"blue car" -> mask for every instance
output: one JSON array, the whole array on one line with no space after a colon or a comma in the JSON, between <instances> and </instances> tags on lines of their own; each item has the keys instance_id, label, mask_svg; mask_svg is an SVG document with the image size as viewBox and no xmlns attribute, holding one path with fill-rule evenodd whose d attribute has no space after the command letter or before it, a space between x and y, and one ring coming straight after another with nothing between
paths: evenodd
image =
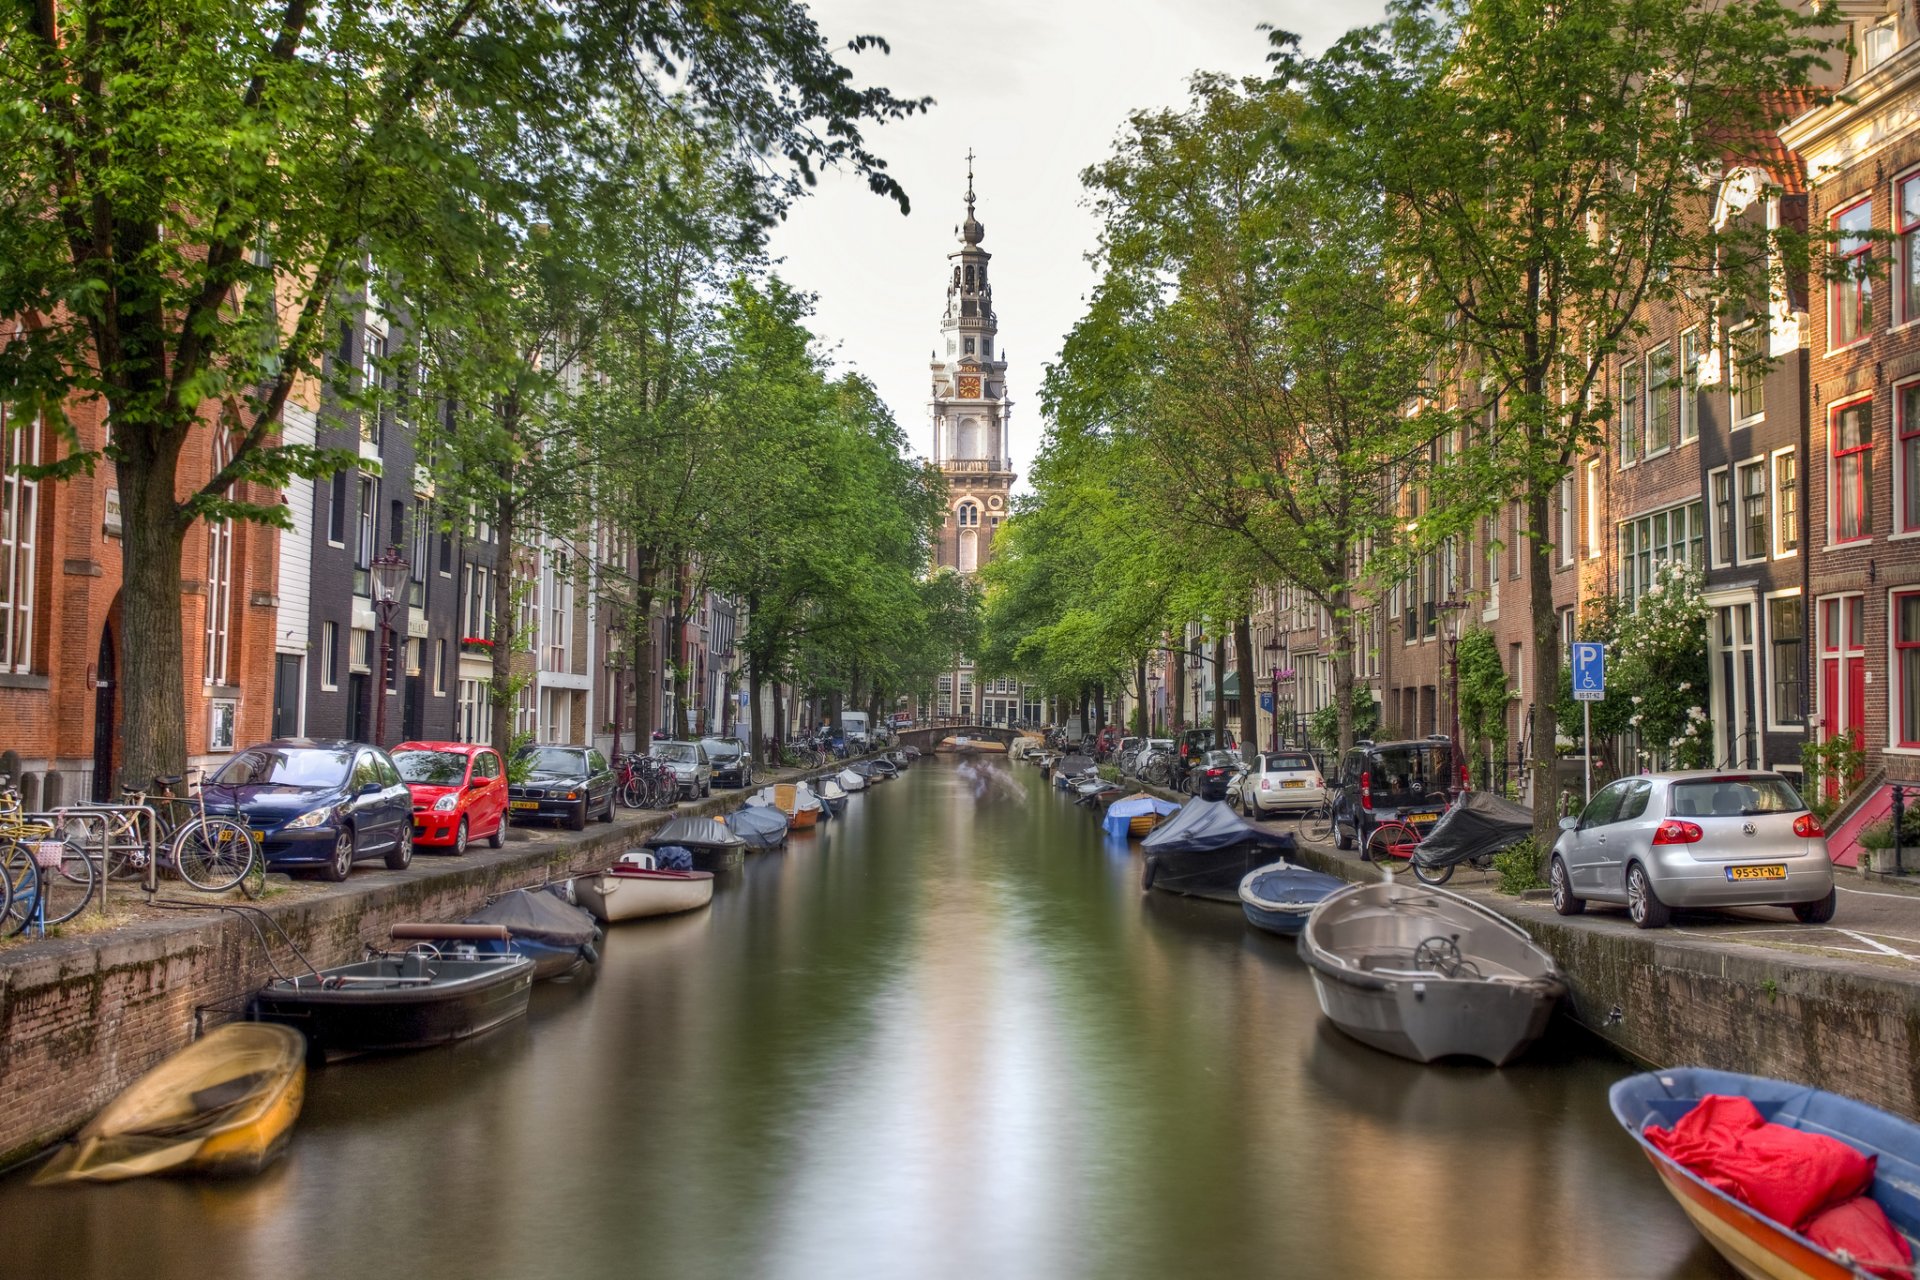
<instances>
[{"instance_id":1,"label":"blue car","mask_svg":"<svg viewBox=\"0 0 1920 1280\"><path fill-rule=\"evenodd\" d=\"M389 869L404 870L412 859L412 799L387 751L369 745L339 740L285 739L247 748L230 759L203 789L208 811L236 815L259 837L268 866L273 868L318 867L325 879L344 882L359 859L381 856Z\"/></svg>"}]
</instances>

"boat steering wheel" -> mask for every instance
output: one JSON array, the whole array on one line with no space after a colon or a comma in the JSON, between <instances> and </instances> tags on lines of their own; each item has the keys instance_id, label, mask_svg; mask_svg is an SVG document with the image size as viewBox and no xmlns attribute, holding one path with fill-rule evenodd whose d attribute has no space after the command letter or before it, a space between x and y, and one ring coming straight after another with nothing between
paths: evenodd
<instances>
[{"instance_id":1,"label":"boat steering wheel","mask_svg":"<svg viewBox=\"0 0 1920 1280\"><path fill-rule=\"evenodd\" d=\"M1413 952L1413 965L1416 970L1430 971L1447 978L1480 976L1477 966L1465 959L1454 938L1436 935L1420 942Z\"/></svg>"}]
</instances>

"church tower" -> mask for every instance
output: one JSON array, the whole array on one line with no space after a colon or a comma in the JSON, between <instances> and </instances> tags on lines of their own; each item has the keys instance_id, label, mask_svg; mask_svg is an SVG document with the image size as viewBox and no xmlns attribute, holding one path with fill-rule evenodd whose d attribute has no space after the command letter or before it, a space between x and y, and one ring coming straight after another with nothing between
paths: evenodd
<instances>
[{"instance_id":1,"label":"church tower","mask_svg":"<svg viewBox=\"0 0 1920 1280\"><path fill-rule=\"evenodd\" d=\"M988 273L990 254L981 247L986 227L976 218L971 155L969 151L965 221L956 229L960 247L951 254L946 306L940 327L944 352L936 350L931 365L932 457L949 486L948 505L939 540L938 565L973 574L990 559L994 534L1007 515L1014 478L1008 436L1009 401L1005 380L1006 363L996 353L997 325Z\"/></svg>"}]
</instances>

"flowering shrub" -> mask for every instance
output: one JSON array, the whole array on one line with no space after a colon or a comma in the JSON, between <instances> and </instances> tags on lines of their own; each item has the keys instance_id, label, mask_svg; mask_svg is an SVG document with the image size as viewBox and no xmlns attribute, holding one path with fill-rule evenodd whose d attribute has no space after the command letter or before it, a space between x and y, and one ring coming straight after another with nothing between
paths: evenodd
<instances>
[{"instance_id":1,"label":"flowering shrub","mask_svg":"<svg viewBox=\"0 0 1920 1280\"><path fill-rule=\"evenodd\" d=\"M1711 613L1701 597L1701 573L1683 562L1669 561L1657 567L1653 579L1635 612L1621 619L1617 648L1610 663L1608 696L1625 695L1633 707L1627 723L1638 731L1646 764L1688 768L1704 767L1712 763L1713 733L1706 707L1710 678L1706 627Z\"/></svg>"}]
</instances>

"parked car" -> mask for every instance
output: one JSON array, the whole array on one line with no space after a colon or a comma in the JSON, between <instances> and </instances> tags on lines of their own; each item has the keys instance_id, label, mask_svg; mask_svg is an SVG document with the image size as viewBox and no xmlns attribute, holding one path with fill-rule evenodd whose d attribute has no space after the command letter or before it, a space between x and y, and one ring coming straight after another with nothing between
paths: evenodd
<instances>
[{"instance_id":1,"label":"parked car","mask_svg":"<svg viewBox=\"0 0 1920 1280\"><path fill-rule=\"evenodd\" d=\"M1443 736L1425 739L1380 743L1360 742L1345 755L1335 787L1333 809L1336 843L1342 850L1365 844L1373 829L1383 821L1400 820L1418 831L1430 826L1447 807L1452 755L1451 745Z\"/></svg>"},{"instance_id":2,"label":"parked car","mask_svg":"<svg viewBox=\"0 0 1920 1280\"><path fill-rule=\"evenodd\" d=\"M1313 758L1306 751L1282 751L1256 754L1236 793L1237 804L1247 814L1258 817L1273 813L1311 809L1322 803L1327 795L1325 781Z\"/></svg>"},{"instance_id":3,"label":"parked car","mask_svg":"<svg viewBox=\"0 0 1920 1280\"><path fill-rule=\"evenodd\" d=\"M1198 759L1189 773L1187 781L1189 792L1201 800L1225 801L1232 790L1244 764L1235 752L1224 750L1213 750Z\"/></svg>"},{"instance_id":4,"label":"parked car","mask_svg":"<svg viewBox=\"0 0 1920 1280\"><path fill-rule=\"evenodd\" d=\"M1667 924L1672 909L1770 905L1788 906L1803 923L1826 923L1834 917L1837 899L1824 829L1786 777L1770 772L1678 771L1621 778L1596 793L1578 818L1564 818L1548 867L1555 910L1564 915L1579 914L1590 901L1624 904L1635 926L1654 929Z\"/></svg>"},{"instance_id":5,"label":"parked car","mask_svg":"<svg viewBox=\"0 0 1920 1280\"><path fill-rule=\"evenodd\" d=\"M438 741L409 741L396 746L390 755L411 793L413 808L413 840L417 847L445 847L456 855L466 853L470 839L485 838L493 849L502 848L507 820L507 782L501 757L490 747L467 743Z\"/></svg>"},{"instance_id":6,"label":"parked car","mask_svg":"<svg viewBox=\"0 0 1920 1280\"><path fill-rule=\"evenodd\" d=\"M521 780L508 785L508 807L512 819L555 819L565 821L574 831L583 830L589 816L597 813L602 822L613 821L617 778L605 757L595 748L577 745L543 745L525 747L514 757Z\"/></svg>"},{"instance_id":7,"label":"parked car","mask_svg":"<svg viewBox=\"0 0 1920 1280\"><path fill-rule=\"evenodd\" d=\"M742 742L736 738L705 738L699 744L709 759L711 783L744 788L752 784L752 762Z\"/></svg>"},{"instance_id":8,"label":"parked car","mask_svg":"<svg viewBox=\"0 0 1920 1280\"><path fill-rule=\"evenodd\" d=\"M1183 769L1191 767L1205 756L1207 752L1217 749L1235 749L1237 744L1230 730L1221 729L1218 745L1215 741L1214 729L1189 729L1178 734L1175 740L1177 757Z\"/></svg>"},{"instance_id":9,"label":"parked car","mask_svg":"<svg viewBox=\"0 0 1920 1280\"><path fill-rule=\"evenodd\" d=\"M232 757L203 789L208 811L239 816L259 837L268 868L314 866L329 880L344 881L358 859L380 856L391 870L408 867L413 853L411 796L392 759L378 747L341 740L282 739L247 748Z\"/></svg>"},{"instance_id":10,"label":"parked car","mask_svg":"<svg viewBox=\"0 0 1920 1280\"><path fill-rule=\"evenodd\" d=\"M651 744L650 755L657 759L665 760L673 767L683 799L689 799L710 794L713 779L711 764L701 744L695 742L675 741L662 741Z\"/></svg>"}]
</instances>

